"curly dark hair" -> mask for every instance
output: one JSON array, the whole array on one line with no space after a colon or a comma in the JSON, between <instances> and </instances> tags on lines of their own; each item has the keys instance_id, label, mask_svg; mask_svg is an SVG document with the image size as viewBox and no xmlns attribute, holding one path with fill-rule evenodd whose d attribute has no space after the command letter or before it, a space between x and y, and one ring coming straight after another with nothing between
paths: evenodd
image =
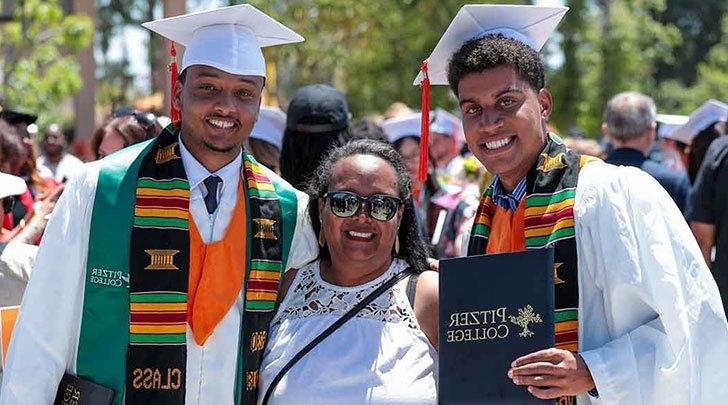
<instances>
[{"instance_id":1,"label":"curly dark hair","mask_svg":"<svg viewBox=\"0 0 728 405\"><path fill-rule=\"evenodd\" d=\"M380 158L391 165L397 174L398 180L398 196L404 203L404 209L399 229L400 250L397 256L405 261L418 273L429 269L427 248L418 231L417 222L411 191L411 182L408 172L400 155L391 145L371 139L363 139L350 142L340 147L331 149L314 172L308 184L308 193L310 197L309 212L314 230L318 234L321 226L317 204L318 199L328 192L334 166L338 162L346 157L358 155L370 155ZM329 258L327 247L322 247L319 258Z\"/></svg>"},{"instance_id":2,"label":"curly dark hair","mask_svg":"<svg viewBox=\"0 0 728 405\"><path fill-rule=\"evenodd\" d=\"M478 73L503 65L511 65L523 80L527 81L534 91L540 91L545 85L544 66L538 52L519 41L498 34L496 35L488 35L467 41L451 58L448 68L448 80L451 88L456 96L458 95L458 84L463 77L471 73Z\"/></svg>"}]
</instances>

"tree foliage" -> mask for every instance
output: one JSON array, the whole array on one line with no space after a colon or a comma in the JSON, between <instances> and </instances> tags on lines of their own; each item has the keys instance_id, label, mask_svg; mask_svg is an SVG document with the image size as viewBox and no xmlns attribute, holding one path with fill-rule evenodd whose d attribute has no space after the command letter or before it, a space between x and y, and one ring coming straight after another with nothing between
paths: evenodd
<instances>
[{"instance_id":1,"label":"tree foliage","mask_svg":"<svg viewBox=\"0 0 728 405\"><path fill-rule=\"evenodd\" d=\"M302 44L272 48L265 51L268 58L276 61L279 92L278 97L285 102L295 89L303 85L320 82L333 84L346 93L352 111L358 116L384 111L393 101L403 101L416 108L420 103L420 90L412 84L421 63L429 54L456 13L467 0L376 0L370 1L348 0L252 0L251 3L301 34L308 40ZM434 105L455 106L454 100L446 87L433 88L432 96Z\"/></svg>"},{"instance_id":2,"label":"tree foliage","mask_svg":"<svg viewBox=\"0 0 728 405\"><path fill-rule=\"evenodd\" d=\"M687 113L710 97L728 99L728 2L721 0L564 0L570 10L544 52L548 67L549 86L554 94L555 106L552 120L561 133L577 126L592 136L598 136L605 103L612 95L625 90L641 91L654 97L661 113ZM254 5L304 36L306 43L265 49L266 58L276 68L271 72L269 83L283 107L294 91L302 85L320 82L331 83L345 92L355 117L382 112L394 101L403 101L414 108L420 105L420 91L411 84L422 60L427 57L458 10L467 0L248 0ZM134 25L152 18L153 10L159 11L159 0L100 0L99 17L100 44L103 52L112 35L118 35L119 27ZM454 108L456 103L446 86L436 86L432 94L433 105ZM147 54L153 72L165 74L164 61L153 57L158 51L152 48ZM106 79L110 97L117 96L111 83L129 83L128 77L115 81ZM245 0L218 0L215 5L239 4ZM124 65L116 65L111 76L125 74ZM188 7L210 5L200 0L188 0ZM499 1L503 3L531 3L531 1Z\"/></svg>"},{"instance_id":3,"label":"tree foliage","mask_svg":"<svg viewBox=\"0 0 728 405\"><path fill-rule=\"evenodd\" d=\"M679 30L674 26L657 21L654 16L665 10L665 2L661 0L606 0L596 3L584 0L572 0L567 3L571 8L560 29L564 36L564 63L553 75L552 89L557 105L553 119L558 128L564 131L576 126L595 137L602 120L602 112L607 100L618 92L632 90L654 95L657 84L655 77L658 63L674 63L673 50L681 41Z\"/></svg>"},{"instance_id":4,"label":"tree foliage","mask_svg":"<svg viewBox=\"0 0 728 405\"><path fill-rule=\"evenodd\" d=\"M4 105L32 112L44 112L41 116L41 124L59 119L59 104L66 98L75 94L82 86L78 63L74 54L90 44L92 36L92 23L87 17L76 15L65 15L57 0L24 0L14 11L14 21L4 24L0 29L0 49L3 54L1 87Z\"/></svg>"}]
</instances>

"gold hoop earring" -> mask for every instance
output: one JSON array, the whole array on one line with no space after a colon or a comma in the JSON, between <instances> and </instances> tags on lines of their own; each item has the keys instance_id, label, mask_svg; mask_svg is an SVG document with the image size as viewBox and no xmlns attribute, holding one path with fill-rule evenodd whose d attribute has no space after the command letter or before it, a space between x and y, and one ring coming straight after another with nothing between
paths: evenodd
<instances>
[{"instance_id":1,"label":"gold hoop earring","mask_svg":"<svg viewBox=\"0 0 728 405\"><path fill-rule=\"evenodd\" d=\"M318 237L318 243L321 248L322 248L325 246L326 242L325 235L324 236L323 226L320 230Z\"/></svg>"}]
</instances>

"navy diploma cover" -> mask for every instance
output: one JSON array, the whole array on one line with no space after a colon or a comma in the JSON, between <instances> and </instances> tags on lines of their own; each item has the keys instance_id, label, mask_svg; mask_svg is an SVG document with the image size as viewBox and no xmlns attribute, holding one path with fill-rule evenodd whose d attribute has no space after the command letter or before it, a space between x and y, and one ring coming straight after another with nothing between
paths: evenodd
<instances>
[{"instance_id":1,"label":"navy diploma cover","mask_svg":"<svg viewBox=\"0 0 728 405\"><path fill-rule=\"evenodd\" d=\"M547 403L532 396L525 387L515 385L507 375L510 365L516 358L539 350L554 347L554 249L539 249L515 253L475 256L441 260L439 276L439 403L443 405L460 404L526 404Z\"/></svg>"}]
</instances>

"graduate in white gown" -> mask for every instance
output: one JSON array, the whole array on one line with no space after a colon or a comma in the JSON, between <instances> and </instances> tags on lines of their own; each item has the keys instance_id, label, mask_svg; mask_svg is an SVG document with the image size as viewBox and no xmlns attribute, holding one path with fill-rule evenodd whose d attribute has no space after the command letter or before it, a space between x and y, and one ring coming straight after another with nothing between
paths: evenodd
<instances>
[{"instance_id":1,"label":"graduate in white gown","mask_svg":"<svg viewBox=\"0 0 728 405\"><path fill-rule=\"evenodd\" d=\"M728 328L717 287L681 214L666 192L648 175L636 169L612 166L568 150L557 136L547 133L546 125L554 103L544 83L543 63L538 52L567 9L559 7L473 5L462 8L429 58L425 71L415 80L418 85L426 76L433 85L449 84L459 100L468 147L495 177L482 198L465 253L469 255L509 252L555 247L556 347L517 358L508 373L514 384L525 386L536 397L566 403L643 404L724 404L728 395Z\"/></svg>"},{"instance_id":2,"label":"graduate in white gown","mask_svg":"<svg viewBox=\"0 0 728 405\"><path fill-rule=\"evenodd\" d=\"M241 147L257 117L266 70L260 47L302 41L301 37L248 4L156 21L149 28L187 46L173 103L181 109L181 121L168 126L157 139L133 146L84 167L80 174L69 181L48 225L12 338L0 398L2 404L51 404L65 372L115 390L115 404L130 403L229 404L256 401L257 370L283 270L301 267L317 256L318 249L306 210L308 198L258 163Z\"/></svg>"}]
</instances>

